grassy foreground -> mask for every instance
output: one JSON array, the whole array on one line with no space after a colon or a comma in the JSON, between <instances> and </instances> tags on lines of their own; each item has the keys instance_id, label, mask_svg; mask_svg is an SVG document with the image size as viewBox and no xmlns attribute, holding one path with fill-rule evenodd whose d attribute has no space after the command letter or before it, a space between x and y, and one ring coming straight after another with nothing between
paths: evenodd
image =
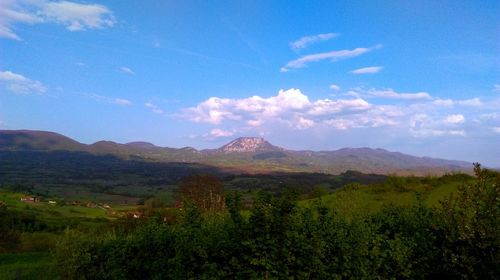
<instances>
[{"instance_id":1,"label":"grassy foreground","mask_svg":"<svg viewBox=\"0 0 500 280\"><path fill-rule=\"evenodd\" d=\"M54 279L58 279L58 277L55 268L55 261L52 255L47 252L29 252L27 253L8 253L0 254L0 279L8 280L13 279L31 279L35 280Z\"/></svg>"}]
</instances>

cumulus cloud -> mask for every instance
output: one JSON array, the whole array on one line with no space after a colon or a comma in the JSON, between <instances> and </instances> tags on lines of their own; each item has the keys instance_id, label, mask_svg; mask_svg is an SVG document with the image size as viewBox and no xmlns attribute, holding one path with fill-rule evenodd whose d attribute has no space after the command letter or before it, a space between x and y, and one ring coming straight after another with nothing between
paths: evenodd
<instances>
[{"instance_id":1,"label":"cumulus cloud","mask_svg":"<svg viewBox=\"0 0 500 280\"><path fill-rule=\"evenodd\" d=\"M323 60L329 60L333 62L340 60L359 56L366 53L371 51L382 47L382 45L378 45L368 48L357 48L350 50L343 50L320 53L306 55L294 60L290 61L284 66L279 70L282 72L287 72L292 69L296 69L306 67L309 63L322 61Z\"/></svg>"},{"instance_id":2,"label":"cumulus cloud","mask_svg":"<svg viewBox=\"0 0 500 280\"><path fill-rule=\"evenodd\" d=\"M156 105L150 102L146 102L145 105L146 107L150 109L153 113L161 115L165 112Z\"/></svg>"},{"instance_id":3,"label":"cumulus cloud","mask_svg":"<svg viewBox=\"0 0 500 280\"><path fill-rule=\"evenodd\" d=\"M315 122L313 120L304 118L305 117L298 117L297 121L296 122L296 126L294 126L298 129L306 129L314 126L315 124Z\"/></svg>"},{"instance_id":4,"label":"cumulus cloud","mask_svg":"<svg viewBox=\"0 0 500 280\"><path fill-rule=\"evenodd\" d=\"M290 47L294 50L304 49L310 45L323 41L326 41L339 36L341 34L337 33L326 33L324 34L319 34L315 35L305 36L297 40L290 43Z\"/></svg>"},{"instance_id":5,"label":"cumulus cloud","mask_svg":"<svg viewBox=\"0 0 500 280\"><path fill-rule=\"evenodd\" d=\"M451 121L460 123L460 119L461 115L452 115L447 117L444 121L436 120L436 117L431 116L424 113L420 113L412 116L410 122L410 130L411 134L415 137L425 138L430 137L453 136L466 136L465 130L461 129L455 129L457 128L450 129L443 127L443 123L447 124Z\"/></svg>"},{"instance_id":6,"label":"cumulus cloud","mask_svg":"<svg viewBox=\"0 0 500 280\"><path fill-rule=\"evenodd\" d=\"M368 102L360 98L354 99L340 99L336 100L324 99L315 101L312 105L308 112L309 114L314 115L321 115L338 113L344 111L361 111L369 109L371 106Z\"/></svg>"},{"instance_id":7,"label":"cumulus cloud","mask_svg":"<svg viewBox=\"0 0 500 280\"><path fill-rule=\"evenodd\" d=\"M449 115L444 119L445 123L452 124L459 124L464 123L465 119L463 115L459 114L451 114L453 115Z\"/></svg>"},{"instance_id":8,"label":"cumulus cloud","mask_svg":"<svg viewBox=\"0 0 500 280\"><path fill-rule=\"evenodd\" d=\"M182 116L194 122L202 122L216 125L226 122L237 122L249 128L259 128L271 123L280 123L294 129L306 129L323 125L331 125L335 127L357 127L390 125L396 123L398 114L389 106L375 108L362 98L340 99L320 99L312 101L298 89L280 90L276 96L266 97L255 96L239 99L220 98L212 97L194 107L188 108L183 111ZM349 123L342 121L342 117L347 115L351 119ZM343 125L337 125L340 121Z\"/></svg>"},{"instance_id":9,"label":"cumulus cloud","mask_svg":"<svg viewBox=\"0 0 500 280\"><path fill-rule=\"evenodd\" d=\"M98 4L84 4L68 1L29 0L14 1L10 0L0 1L0 37L17 40L22 40L14 31L16 25L23 24L57 23L64 26L70 31L81 31L91 29L99 29L113 26L116 21L112 12L105 6Z\"/></svg>"},{"instance_id":10,"label":"cumulus cloud","mask_svg":"<svg viewBox=\"0 0 500 280\"><path fill-rule=\"evenodd\" d=\"M133 75L136 73L129 68L127 67L122 67L121 66L120 71L127 74Z\"/></svg>"},{"instance_id":11,"label":"cumulus cloud","mask_svg":"<svg viewBox=\"0 0 500 280\"><path fill-rule=\"evenodd\" d=\"M211 97L192 107L184 109L178 116L195 122L218 126L224 125L227 131L234 133L253 131L255 133L269 133L280 130L310 130L315 132L335 130L344 131L354 129L384 128L389 129L407 137L419 138L456 137L466 137L492 131L490 127L498 127L499 116L493 107L471 106L481 101L475 98L463 100L446 100L436 99L426 92L406 93L401 93L391 89L363 89L357 88L348 90L346 94L351 93L350 97L336 98L321 98L312 100L300 90L292 88L287 90L280 90L275 96L252 96L245 98L227 98ZM374 103L369 102L370 98L380 98ZM396 103L392 102L393 99L406 101ZM214 137L208 133L206 137ZM446 106L440 103L452 104Z\"/></svg>"},{"instance_id":12,"label":"cumulus cloud","mask_svg":"<svg viewBox=\"0 0 500 280\"><path fill-rule=\"evenodd\" d=\"M339 91L341 89L340 86L339 86L335 84L332 84L328 87L331 89L335 91Z\"/></svg>"},{"instance_id":13,"label":"cumulus cloud","mask_svg":"<svg viewBox=\"0 0 500 280\"><path fill-rule=\"evenodd\" d=\"M372 74L377 73L381 71L383 67L379 66L373 66L371 67L367 67L361 68L351 71L352 74Z\"/></svg>"},{"instance_id":14,"label":"cumulus cloud","mask_svg":"<svg viewBox=\"0 0 500 280\"><path fill-rule=\"evenodd\" d=\"M25 94L36 93L41 94L46 93L47 89L40 81L32 80L20 74L15 73L10 71L0 71L0 85L2 85L9 91L16 94Z\"/></svg>"}]
</instances>

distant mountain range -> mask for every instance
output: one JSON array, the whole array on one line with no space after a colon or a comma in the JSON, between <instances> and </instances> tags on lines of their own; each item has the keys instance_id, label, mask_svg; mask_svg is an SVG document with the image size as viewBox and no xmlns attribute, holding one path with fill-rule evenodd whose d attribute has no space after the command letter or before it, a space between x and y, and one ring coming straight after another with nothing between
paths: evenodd
<instances>
[{"instance_id":1,"label":"distant mountain range","mask_svg":"<svg viewBox=\"0 0 500 280\"><path fill-rule=\"evenodd\" d=\"M365 173L417 175L440 174L447 172L470 172L472 164L464 161L448 160L413 156L381 149L361 148L345 148L333 151L299 151L289 150L273 145L264 139L257 137L243 137L236 139L217 149L198 150L190 147L178 148L159 147L147 142L134 142L123 144L107 141L100 141L90 145L83 144L63 135L52 132L25 130L0 130L0 151L61 151L84 152L101 155L110 154L126 159L142 160L160 162L179 162L200 163L216 167L235 169L250 173L285 172L317 172L333 174L339 174L349 170L353 170Z\"/></svg>"}]
</instances>

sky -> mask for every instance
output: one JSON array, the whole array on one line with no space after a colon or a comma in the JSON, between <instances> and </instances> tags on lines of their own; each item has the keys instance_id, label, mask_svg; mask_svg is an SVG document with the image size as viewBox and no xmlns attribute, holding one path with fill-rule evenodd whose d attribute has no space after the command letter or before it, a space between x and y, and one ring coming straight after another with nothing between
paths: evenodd
<instances>
[{"instance_id":1,"label":"sky","mask_svg":"<svg viewBox=\"0 0 500 280\"><path fill-rule=\"evenodd\" d=\"M84 143L108 140L123 143L140 140L171 147L215 148L237 137L248 136L263 137L275 145L298 150L333 150L345 147L363 147L380 148L416 155L480 162L488 166L500 167L500 1L270 1L96 1L0 0L0 129L27 129L55 131Z\"/></svg>"}]
</instances>

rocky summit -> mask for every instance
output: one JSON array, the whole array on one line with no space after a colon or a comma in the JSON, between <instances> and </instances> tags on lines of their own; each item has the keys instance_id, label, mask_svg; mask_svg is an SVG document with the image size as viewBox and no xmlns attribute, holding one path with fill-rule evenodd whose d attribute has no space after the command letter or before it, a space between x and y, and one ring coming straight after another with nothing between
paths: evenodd
<instances>
[{"instance_id":1,"label":"rocky summit","mask_svg":"<svg viewBox=\"0 0 500 280\"><path fill-rule=\"evenodd\" d=\"M281 148L273 145L268 142L263 138L259 137L242 137L234 140L218 149L219 152L228 153L232 153L236 152L241 153L251 153L256 152L275 151L284 150Z\"/></svg>"}]
</instances>

